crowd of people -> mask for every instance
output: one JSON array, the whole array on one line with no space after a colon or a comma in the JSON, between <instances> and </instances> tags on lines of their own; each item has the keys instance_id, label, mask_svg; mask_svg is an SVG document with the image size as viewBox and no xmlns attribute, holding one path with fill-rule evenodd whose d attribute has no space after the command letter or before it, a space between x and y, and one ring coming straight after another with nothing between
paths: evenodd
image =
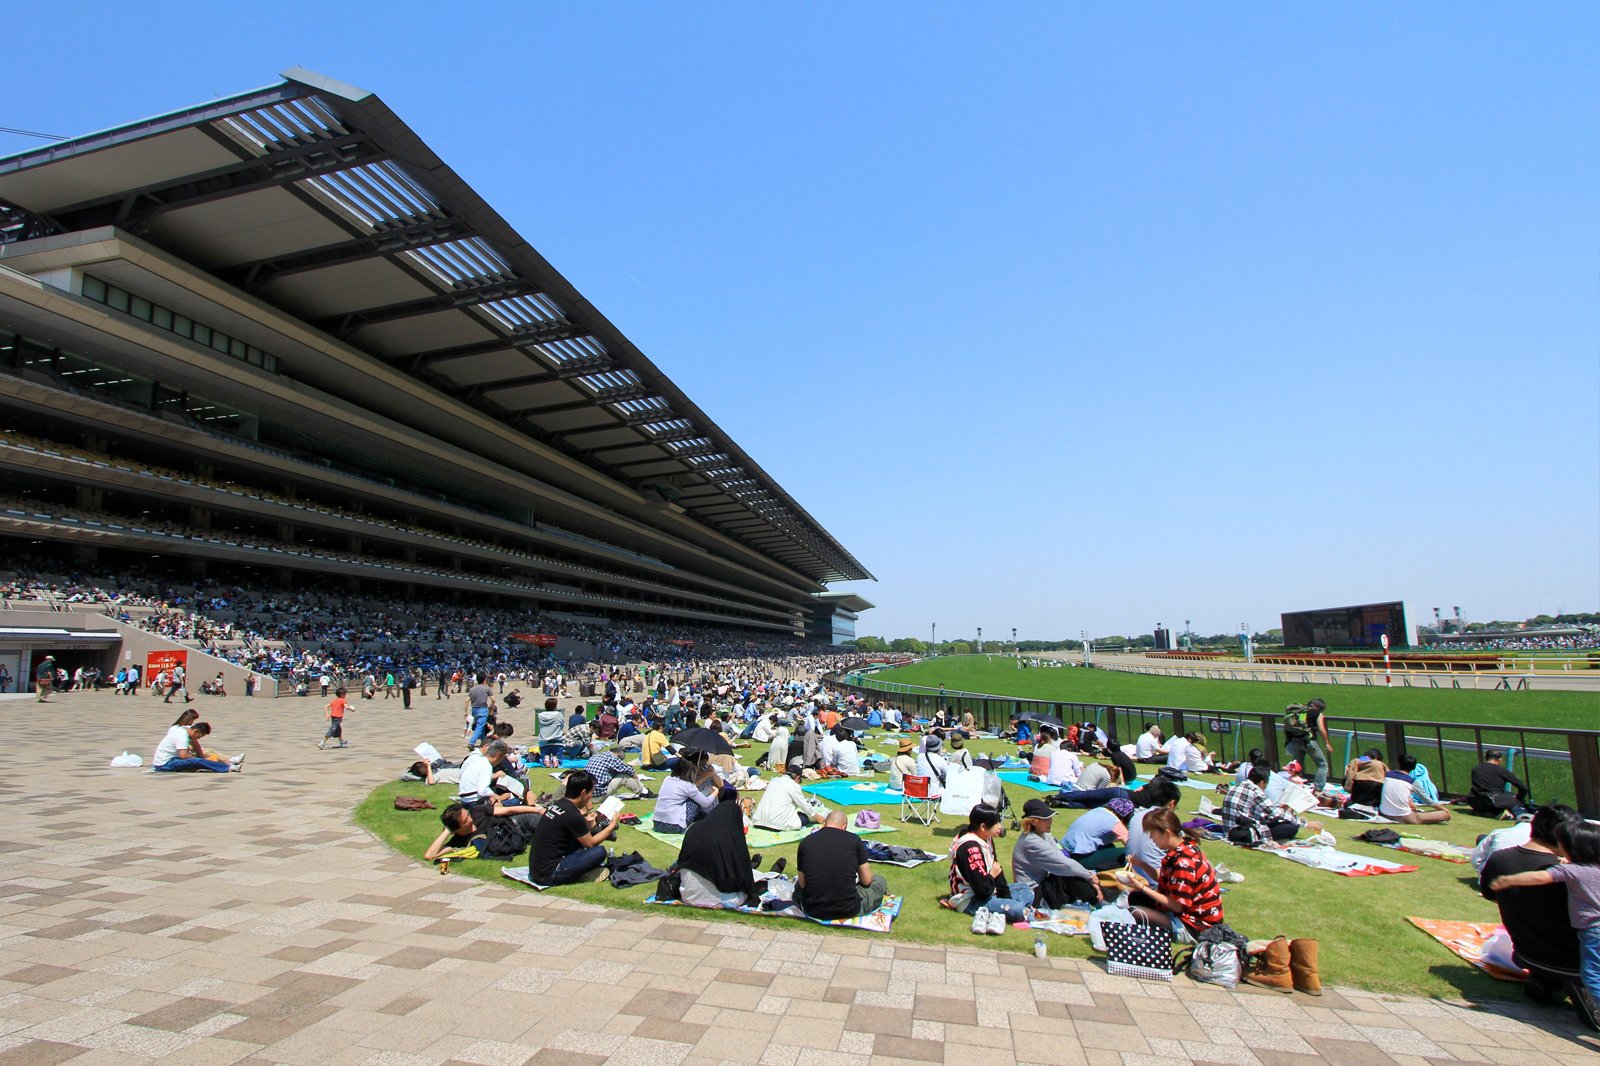
<instances>
[{"instance_id":1,"label":"crowd of people","mask_svg":"<svg viewBox=\"0 0 1600 1066\"><path fill-rule=\"evenodd\" d=\"M935 799L958 768L995 769L995 755L973 757L970 744L983 735L971 717L944 710L917 721L889 704L836 693L816 677L730 661L687 679L644 673L643 695L608 683L596 712L567 711L553 694L536 714L537 739L521 750L495 716L497 691L487 676L475 679L485 712L469 693L462 711L469 756L458 764L439 758L411 763L408 779L458 784L427 858L438 860L469 844L503 859L527 858L529 879L545 887L612 875L617 828L632 817L622 800L647 801L652 833L682 837L682 849L656 893L695 906L789 908L826 921L872 914L890 891L885 876L872 868L872 846L850 830L850 814L804 789L810 781L885 772L896 787L916 783ZM1375 748L1357 755L1331 784L1312 753L1326 744L1325 707L1307 707L1290 762L1275 768L1256 749L1234 764L1216 760L1198 733L1165 738L1157 726L1124 746L1097 725L1014 721L1005 733L1036 779L1057 791L1024 802L1017 821L1002 790L973 804L948 851L948 886L938 905L970 920L973 934L993 935L1012 923L1049 922L1065 906L1121 910L1125 922L1160 926L1177 945L1203 945L1240 937L1225 922L1223 885L1243 879L1207 854L1206 841L1271 850L1323 829L1307 810L1406 824L1431 824L1451 818L1425 767L1406 754L1391 768ZM1545 946L1530 946L1528 958L1554 964L1532 994L1551 1002L1570 995L1583 1011L1594 1003L1577 955L1595 921L1584 908L1594 862L1581 820L1553 829L1566 808L1531 808L1526 784L1504 767L1504 753L1491 750L1473 774L1468 806L1476 812L1522 819L1528 830L1504 841L1544 855L1532 865L1501 858L1483 881L1484 894L1515 907L1519 891L1578 901L1561 940L1573 949L1551 959ZM1246 980L1281 990L1320 991L1316 942L1282 937L1248 944L1254 958ZM1177 814L1181 783L1192 773L1224 774L1220 808L1186 825ZM793 868L750 854L745 835L752 829L805 830ZM529 770L561 761L571 767L557 793L538 797ZM890 738L893 755L864 754L867 733ZM1009 820L1018 833L1008 861L1000 845ZM1056 818L1064 812L1073 818L1058 834ZM1573 869L1549 873L1564 855ZM1513 937L1527 923L1507 919ZM1133 784L1142 763L1149 779ZM1542 906L1544 926L1556 910Z\"/></svg>"}]
</instances>

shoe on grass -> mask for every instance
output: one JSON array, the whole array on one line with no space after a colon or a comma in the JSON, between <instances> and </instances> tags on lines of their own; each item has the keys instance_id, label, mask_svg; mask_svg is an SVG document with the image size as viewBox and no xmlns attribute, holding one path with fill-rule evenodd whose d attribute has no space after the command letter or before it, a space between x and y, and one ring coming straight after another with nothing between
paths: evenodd
<instances>
[{"instance_id":1,"label":"shoe on grass","mask_svg":"<svg viewBox=\"0 0 1600 1066\"><path fill-rule=\"evenodd\" d=\"M983 935L989 932L989 916L992 912L980 909L974 912L971 928L971 932L976 935Z\"/></svg>"}]
</instances>

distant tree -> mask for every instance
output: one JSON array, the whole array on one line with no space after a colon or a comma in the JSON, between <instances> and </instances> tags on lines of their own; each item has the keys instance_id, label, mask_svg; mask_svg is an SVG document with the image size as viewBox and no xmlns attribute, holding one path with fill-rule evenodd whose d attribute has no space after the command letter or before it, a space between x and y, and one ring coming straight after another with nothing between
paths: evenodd
<instances>
[{"instance_id":1,"label":"distant tree","mask_svg":"<svg viewBox=\"0 0 1600 1066\"><path fill-rule=\"evenodd\" d=\"M972 653L971 645L964 641L958 641L956 642L950 642L942 645L942 649L946 654L959 655L964 655Z\"/></svg>"},{"instance_id":2,"label":"distant tree","mask_svg":"<svg viewBox=\"0 0 1600 1066\"><path fill-rule=\"evenodd\" d=\"M857 651L868 653L880 653L889 650L889 646L881 637L873 636L858 636L855 642Z\"/></svg>"},{"instance_id":3,"label":"distant tree","mask_svg":"<svg viewBox=\"0 0 1600 1066\"><path fill-rule=\"evenodd\" d=\"M901 637L891 641L888 646L890 651L917 654L925 653L929 647L926 643L911 637Z\"/></svg>"}]
</instances>

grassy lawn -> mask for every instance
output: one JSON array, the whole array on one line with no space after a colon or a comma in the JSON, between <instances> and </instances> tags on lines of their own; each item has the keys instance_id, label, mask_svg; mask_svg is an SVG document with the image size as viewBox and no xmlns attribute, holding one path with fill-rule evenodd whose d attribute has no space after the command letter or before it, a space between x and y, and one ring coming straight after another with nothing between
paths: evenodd
<instances>
[{"instance_id":1,"label":"grassy lawn","mask_svg":"<svg viewBox=\"0 0 1600 1066\"><path fill-rule=\"evenodd\" d=\"M1062 701L1281 713L1286 704L1322 696L1331 716L1443 721L1533 727L1600 728L1600 692L1494 691L1366 686L1361 684L1311 685L1266 681L1237 681L1143 675L1115 671L1072 668L1019 670L1010 658L973 655L941 658L875 673L868 680L937 687L942 683L950 690Z\"/></svg>"},{"instance_id":2,"label":"grassy lawn","mask_svg":"<svg viewBox=\"0 0 1600 1066\"><path fill-rule=\"evenodd\" d=\"M1418 865L1416 873L1380 877L1348 878L1308 869L1282 859L1218 843L1206 843L1206 854L1246 875L1245 883L1230 886L1224 901L1227 922L1248 937L1307 936L1321 940L1323 981L1380 991L1468 998L1521 998L1517 987L1495 981L1466 965L1404 920L1406 916L1497 921L1496 908L1476 894L1471 867L1352 842L1361 823L1331 823L1342 850ZM937 907L936 898L946 890L947 864L939 861L910 870L879 866L892 891L906 898L891 937L926 944L973 944L968 920ZM391 808L395 795L426 795L441 809L449 802L451 787L394 782L378 786L356 810L356 821L407 856L419 857L440 828L436 812L402 813ZM878 807L885 823L900 829L878 839L946 854L953 839L957 818L931 828L900 823L895 808ZM586 884L551 890L563 896L625 909L641 909L649 889L615 890L607 884ZM617 840L621 850L637 850L658 867L666 868L676 856L673 848L625 827ZM1431 838L1469 844L1494 823L1460 814L1452 824L1419 830ZM850 936L879 935L713 911L695 911L694 916ZM500 862L455 862L449 876L476 877L527 892L499 875ZM1000 950L1030 951L1034 935L1011 929L1004 936L983 938L984 945ZM1087 939L1044 935L1054 955L1088 957L1091 953ZM1180 814L1193 814L1203 793L1185 788ZM767 861L786 855L793 867L797 844L766 851ZM1007 788L1015 808L1035 793L1015 785ZM1058 811L1054 832L1058 838L1077 812ZM997 842L1007 868L1015 832ZM647 815L654 801L631 801L628 808ZM536 788L553 787L544 770L535 770ZM976 742L976 751L1002 751L1000 742Z\"/></svg>"}]
</instances>

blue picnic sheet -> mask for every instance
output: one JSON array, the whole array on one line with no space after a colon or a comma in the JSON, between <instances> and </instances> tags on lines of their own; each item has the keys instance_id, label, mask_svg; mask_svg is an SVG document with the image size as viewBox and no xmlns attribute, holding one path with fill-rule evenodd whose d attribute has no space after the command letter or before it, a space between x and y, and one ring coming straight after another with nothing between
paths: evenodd
<instances>
[{"instance_id":1,"label":"blue picnic sheet","mask_svg":"<svg viewBox=\"0 0 1600 1066\"><path fill-rule=\"evenodd\" d=\"M889 789L886 783L849 780L833 780L809 783L803 786L803 791L815 795L825 802L838 806L899 806L903 797L903 792Z\"/></svg>"}]
</instances>

